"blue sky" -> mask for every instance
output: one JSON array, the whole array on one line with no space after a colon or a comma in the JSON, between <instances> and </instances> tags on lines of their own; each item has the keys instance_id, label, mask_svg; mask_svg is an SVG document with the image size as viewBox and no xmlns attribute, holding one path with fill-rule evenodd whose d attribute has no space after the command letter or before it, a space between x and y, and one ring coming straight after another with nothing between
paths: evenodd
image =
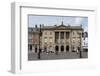
<instances>
[{"instance_id":1,"label":"blue sky","mask_svg":"<svg viewBox=\"0 0 100 76\"><path fill-rule=\"evenodd\" d=\"M43 24L47 26L49 25L50 26L56 25L54 24L60 25L63 20L64 25L68 26L67 25L69 24L73 26L79 25L77 26L82 25L82 27L83 27L85 31L89 31L87 30L88 26L88 18L86 17L72 16L62 16L64 17L60 16L43 16L33 15L29 15L29 22L28 26L30 27L34 27L37 23L38 27L40 24Z\"/></svg>"}]
</instances>

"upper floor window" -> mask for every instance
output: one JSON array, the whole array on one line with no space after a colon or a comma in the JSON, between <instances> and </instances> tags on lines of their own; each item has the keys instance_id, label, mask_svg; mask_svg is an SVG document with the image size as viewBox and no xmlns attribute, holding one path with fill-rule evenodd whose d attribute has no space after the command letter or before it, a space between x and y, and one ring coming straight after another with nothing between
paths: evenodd
<instances>
[{"instance_id":1,"label":"upper floor window","mask_svg":"<svg viewBox=\"0 0 100 76\"><path fill-rule=\"evenodd\" d=\"M59 39L59 32L55 32L55 39Z\"/></svg>"},{"instance_id":2,"label":"upper floor window","mask_svg":"<svg viewBox=\"0 0 100 76\"><path fill-rule=\"evenodd\" d=\"M61 36L60 34L61 39L64 39L64 32L61 32Z\"/></svg>"},{"instance_id":3,"label":"upper floor window","mask_svg":"<svg viewBox=\"0 0 100 76\"><path fill-rule=\"evenodd\" d=\"M47 32L45 32L45 35L47 35Z\"/></svg>"},{"instance_id":4,"label":"upper floor window","mask_svg":"<svg viewBox=\"0 0 100 76\"><path fill-rule=\"evenodd\" d=\"M66 32L66 38L69 38L69 32Z\"/></svg>"},{"instance_id":5,"label":"upper floor window","mask_svg":"<svg viewBox=\"0 0 100 76\"><path fill-rule=\"evenodd\" d=\"M50 32L50 35L52 35L52 32Z\"/></svg>"}]
</instances>

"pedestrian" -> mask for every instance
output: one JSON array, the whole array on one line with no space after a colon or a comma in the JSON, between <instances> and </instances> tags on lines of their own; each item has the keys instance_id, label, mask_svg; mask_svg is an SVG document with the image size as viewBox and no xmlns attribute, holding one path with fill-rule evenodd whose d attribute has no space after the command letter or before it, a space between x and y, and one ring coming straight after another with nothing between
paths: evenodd
<instances>
[{"instance_id":1,"label":"pedestrian","mask_svg":"<svg viewBox=\"0 0 100 76\"><path fill-rule=\"evenodd\" d=\"M79 53L78 49L76 50L77 54Z\"/></svg>"}]
</instances>

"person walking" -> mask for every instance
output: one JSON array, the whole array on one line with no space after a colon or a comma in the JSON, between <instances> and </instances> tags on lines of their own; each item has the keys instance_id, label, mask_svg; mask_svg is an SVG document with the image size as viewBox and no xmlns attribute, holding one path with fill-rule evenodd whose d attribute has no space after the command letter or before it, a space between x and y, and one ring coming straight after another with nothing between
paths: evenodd
<instances>
[{"instance_id":1,"label":"person walking","mask_svg":"<svg viewBox=\"0 0 100 76\"><path fill-rule=\"evenodd\" d=\"M77 48L76 50L77 54L79 54L79 50Z\"/></svg>"}]
</instances>

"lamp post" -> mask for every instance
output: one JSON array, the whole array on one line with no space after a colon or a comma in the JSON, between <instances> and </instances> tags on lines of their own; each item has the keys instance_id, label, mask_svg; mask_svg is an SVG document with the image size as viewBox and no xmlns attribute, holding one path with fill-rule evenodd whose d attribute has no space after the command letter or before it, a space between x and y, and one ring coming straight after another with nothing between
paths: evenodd
<instances>
[{"instance_id":1,"label":"lamp post","mask_svg":"<svg viewBox=\"0 0 100 76\"><path fill-rule=\"evenodd\" d=\"M81 38L81 33L79 33L80 37L80 46L79 53L80 51L79 56L81 59L82 57L82 42L81 44L82 41L81 40L82 36Z\"/></svg>"},{"instance_id":2,"label":"lamp post","mask_svg":"<svg viewBox=\"0 0 100 76\"><path fill-rule=\"evenodd\" d=\"M38 55L38 59L41 59L40 55L41 53L40 42L40 37L42 33L41 32L41 25L40 23L39 34L39 50Z\"/></svg>"}]
</instances>

